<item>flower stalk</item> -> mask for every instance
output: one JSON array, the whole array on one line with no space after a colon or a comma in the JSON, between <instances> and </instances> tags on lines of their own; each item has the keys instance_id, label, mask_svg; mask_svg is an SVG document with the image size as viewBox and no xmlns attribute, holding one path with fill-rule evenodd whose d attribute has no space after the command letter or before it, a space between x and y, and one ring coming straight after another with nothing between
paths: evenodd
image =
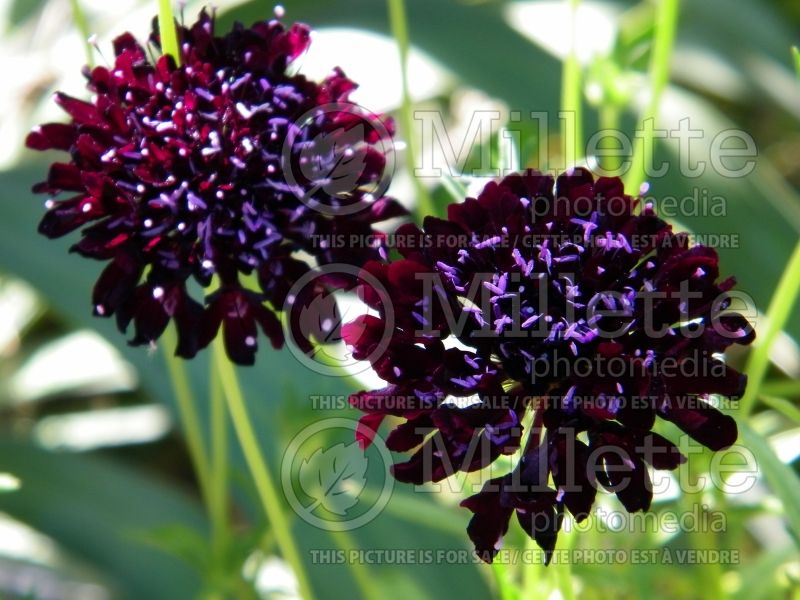
<instances>
[{"instance_id":1,"label":"flower stalk","mask_svg":"<svg viewBox=\"0 0 800 600\"><path fill-rule=\"evenodd\" d=\"M221 347L219 351L214 353L214 365L219 375L221 385L234 428L265 513L273 530L277 544L284 558L291 567L297 579L301 596L306 600L314 600L313 591L298 548L295 542L274 478L260 446L247 410L245 399L234 366L226 357Z\"/></svg>"}]
</instances>

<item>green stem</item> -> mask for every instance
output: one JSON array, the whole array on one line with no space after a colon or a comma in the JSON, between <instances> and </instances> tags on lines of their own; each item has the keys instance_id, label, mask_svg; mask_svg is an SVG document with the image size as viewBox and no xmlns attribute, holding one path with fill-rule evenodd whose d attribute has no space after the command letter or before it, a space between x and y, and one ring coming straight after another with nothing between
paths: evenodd
<instances>
[{"instance_id":1,"label":"green stem","mask_svg":"<svg viewBox=\"0 0 800 600\"><path fill-rule=\"evenodd\" d=\"M792 48L792 53L794 65L798 77L800 77L800 49L794 45Z\"/></svg>"},{"instance_id":2,"label":"green stem","mask_svg":"<svg viewBox=\"0 0 800 600\"><path fill-rule=\"evenodd\" d=\"M575 600L576 597L573 586L570 560L571 552L574 546L575 538L575 531L570 532L565 532L561 534L562 548L567 551L567 559L558 561L553 567L557 587L563 600Z\"/></svg>"},{"instance_id":3,"label":"green stem","mask_svg":"<svg viewBox=\"0 0 800 600\"><path fill-rule=\"evenodd\" d=\"M228 476L228 442L227 419L225 408L225 400L218 370L212 368L210 378L211 434L211 471L212 477L211 488L212 508L211 512L212 532L217 559L222 562L227 549L228 539L228 496L227 492ZM220 348L215 344L213 349L214 353L224 352L224 348Z\"/></svg>"},{"instance_id":4,"label":"green stem","mask_svg":"<svg viewBox=\"0 0 800 600\"><path fill-rule=\"evenodd\" d=\"M90 68L94 68L94 59L93 48L89 40L91 34L88 26L88 22L79 0L70 0L71 10L72 8L73 19L78 30L83 39L87 64Z\"/></svg>"},{"instance_id":5,"label":"green stem","mask_svg":"<svg viewBox=\"0 0 800 600\"><path fill-rule=\"evenodd\" d=\"M619 108L610 103L600 107L599 112L599 120L600 130L605 131L619 131L620 112ZM604 156L598 161L601 168L610 175L617 172L621 166L621 156L614 155ZM600 147L604 149L615 149L617 145L616 139L609 137L605 137L601 142Z\"/></svg>"},{"instance_id":6,"label":"green stem","mask_svg":"<svg viewBox=\"0 0 800 600\"><path fill-rule=\"evenodd\" d=\"M800 380L790 380L775 380L763 383L758 395L785 398L800 398Z\"/></svg>"},{"instance_id":7,"label":"green stem","mask_svg":"<svg viewBox=\"0 0 800 600\"><path fill-rule=\"evenodd\" d=\"M179 418L186 438L189 453L204 501L210 510L212 505L209 476L210 472L206 449L203 439L201 423L196 407L194 397L184 363L172 353L172 349L177 345L177 336L171 324L162 335L162 351L171 381L178 409Z\"/></svg>"},{"instance_id":8,"label":"green stem","mask_svg":"<svg viewBox=\"0 0 800 600\"><path fill-rule=\"evenodd\" d=\"M366 600L378 600L380 596L373 587L372 583L373 579L367 566L358 561L350 561L349 566L354 579L363 599ZM351 535L346 531L331 531L330 534L338 548L349 555L351 550L357 549L355 543Z\"/></svg>"},{"instance_id":9,"label":"green stem","mask_svg":"<svg viewBox=\"0 0 800 600\"><path fill-rule=\"evenodd\" d=\"M760 397L761 401L767 406L779 412L796 423L800 424L800 408L794 403L788 400L767 396L762 394Z\"/></svg>"},{"instance_id":10,"label":"green stem","mask_svg":"<svg viewBox=\"0 0 800 600\"><path fill-rule=\"evenodd\" d=\"M419 147L415 133L413 104L409 89L408 72L408 60L410 45L407 20L404 0L388 0L390 27L397 44L401 70L402 96L401 117L407 140L406 155L406 165L417 195L417 213L420 220L425 216L434 214L434 208L430 194L426 186L415 174L417 162L417 151Z\"/></svg>"},{"instance_id":11,"label":"green stem","mask_svg":"<svg viewBox=\"0 0 800 600\"><path fill-rule=\"evenodd\" d=\"M562 95L561 118L566 120L563 129L564 158L567 168L574 166L583 155L582 106L582 74L576 51L577 37L577 11L581 0L568 0L571 11L571 46L570 51L564 63L562 79Z\"/></svg>"},{"instance_id":12,"label":"green stem","mask_svg":"<svg viewBox=\"0 0 800 600\"><path fill-rule=\"evenodd\" d=\"M654 121L658 118L661 98L669 82L670 64L678 21L680 4L680 0L660 0L655 17L655 26L653 46L649 70L651 89L650 99L642 116L642 122ZM629 193L638 194L639 190L647 175L645 171L645 159L648 152L653 152L654 136L654 127L644 127L644 134L635 147L630 169L625 178L625 187Z\"/></svg>"},{"instance_id":13,"label":"green stem","mask_svg":"<svg viewBox=\"0 0 800 600\"><path fill-rule=\"evenodd\" d=\"M521 596L532 598L540 597L544 596L543 591L543 571L545 567L541 563L533 561L529 564L522 560L522 573L520 578ZM539 554L534 551L540 549L536 545L533 539L526 535L524 543L524 550L528 556L535 556Z\"/></svg>"},{"instance_id":14,"label":"green stem","mask_svg":"<svg viewBox=\"0 0 800 600\"><path fill-rule=\"evenodd\" d=\"M712 600L725 600L727 594L722 584L723 569L719 563L708 561L698 566L693 572L697 578L697 584L702 586L704 592L703 597ZM685 514L691 514L696 510L703 510L703 500L708 494L712 496L714 505L720 504L719 510L724 511L724 499L722 494L716 494L716 489L712 485L710 491L702 491L684 494L681 498L680 503ZM696 531L687 532L687 541L691 548L700 554L720 547L720 541L716 532L710 529L701 528Z\"/></svg>"},{"instance_id":15,"label":"green stem","mask_svg":"<svg viewBox=\"0 0 800 600\"><path fill-rule=\"evenodd\" d=\"M176 25L171 4L171 0L159 0L159 12L158 19L162 53L173 57L177 66L181 66L181 61L177 33Z\"/></svg>"},{"instance_id":16,"label":"green stem","mask_svg":"<svg viewBox=\"0 0 800 600\"><path fill-rule=\"evenodd\" d=\"M748 377L748 385L739 405L741 419L745 418L752 412L764 378L769 366L769 357L772 346L783 329L791 313L800 291L800 242L798 242L785 268L771 301L766 314L766 326L759 331L758 344L752 352L748 361L745 371Z\"/></svg>"},{"instance_id":17,"label":"green stem","mask_svg":"<svg viewBox=\"0 0 800 600\"><path fill-rule=\"evenodd\" d=\"M312 589L302 561L300 553L296 545L270 469L263 455L256 435L251 423L244 398L234 366L230 363L223 351L214 352L215 369L217 369L233 425L267 517L273 529L278 546L284 558L292 568L298 581L301 595L305 600L313 600Z\"/></svg>"}]
</instances>

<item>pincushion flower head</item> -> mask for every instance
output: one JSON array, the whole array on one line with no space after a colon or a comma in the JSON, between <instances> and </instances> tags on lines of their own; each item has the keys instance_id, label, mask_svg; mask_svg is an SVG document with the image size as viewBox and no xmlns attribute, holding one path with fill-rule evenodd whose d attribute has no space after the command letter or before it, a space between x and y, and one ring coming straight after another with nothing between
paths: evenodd
<instances>
[{"instance_id":1,"label":"pincushion flower head","mask_svg":"<svg viewBox=\"0 0 800 600\"><path fill-rule=\"evenodd\" d=\"M647 206L625 194L619 178L595 178L586 170L576 169L556 179L531 170L486 185L479 197L449 205L447 219L427 217L422 228L407 224L398 230L395 243L403 259L365 264L365 281L378 279L391 303L379 302L375 287L362 286L363 299L380 313L365 315L344 327L344 335L357 357L368 358L388 387L354 394L350 402L365 413L359 441L367 446L382 420L391 416L394 427L385 442L390 451L413 453L392 468L397 480L418 484L441 480L457 471L475 471L519 450L520 457L514 469L488 481L481 490L461 503L474 514L467 530L481 559L492 561L513 516L548 555L553 551L565 509L580 521L588 516L600 487L614 492L628 512L648 509L653 494L648 468L675 469L685 458L673 443L652 430L657 418L670 422L704 446L716 451L734 443L738 434L735 421L712 406L710 394L737 397L743 392L745 377L724 363L720 354L732 344L750 344L754 330L742 315L731 310L732 278L719 281L718 255L712 248L691 245L686 234L676 233Z\"/></svg>"},{"instance_id":2,"label":"pincushion flower head","mask_svg":"<svg viewBox=\"0 0 800 600\"><path fill-rule=\"evenodd\" d=\"M304 250L321 264L339 261L357 264L379 256L380 247L351 250L318 247L312 240L341 233L369 235L375 222L404 213L397 203L381 194L389 167L392 123L353 104L348 97L356 85L337 69L320 84L293 73L293 63L310 45L309 27L299 23L287 28L278 19L257 23L249 29L237 24L227 35L216 34L214 18L204 11L191 27L178 26L180 65L170 56L160 56L157 28L149 39L156 49L149 52L129 33L114 40L114 64L87 71L90 102L58 92L56 101L72 119L67 123L51 123L35 128L26 141L31 149L68 151L69 159L52 164L46 180L34 188L49 197L39 231L53 239L81 228L81 238L71 249L85 257L109 262L96 282L92 299L96 316L115 316L122 332L134 322L133 344L154 343L172 320L178 329L177 355L189 358L210 342L222 325L227 353L236 363L253 363L260 328L275 347L284 343L280 323L265 302L280 310L292 283L310 268L293 254ZM216 275L219 287L202 302L187 291L191 278L207 288ZM258 283L244 286L241 278L251 274Z\"/></svg>"}]
</instances>

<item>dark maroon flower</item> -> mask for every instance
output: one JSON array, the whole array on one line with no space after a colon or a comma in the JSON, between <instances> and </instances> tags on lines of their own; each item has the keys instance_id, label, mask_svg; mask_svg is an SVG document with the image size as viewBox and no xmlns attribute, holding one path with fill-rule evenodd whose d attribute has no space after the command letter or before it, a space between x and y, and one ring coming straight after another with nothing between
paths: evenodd
<instances>
[{"instance_id":1,"label":"dark maroon flower","mask_svg":"<svg viewBox=\"0 0 800 600\"><path fill-rule=\"evenodd\" d=\"M378 245L358 250L325 247L315 241L338 235L374 235L373 223L403 214L396 201L382 196L393 124L361 109L347 98L356 85L338 70L319 84L289 71L290 64L309 47L309 28L299 23L287 28L276 19L247 28L238 25L224 36L215 35L213 18L203 11L194 26L178 28L182 66L164 55L154 61L130 33L114 40L115 64L86 71L92 101L83 101L59 92L55 101L71 116L70 123L38 126L26 139L30 149L69 151L69 161L53 163L47 179L33 189L50 197L39 231L52 239L83 228L73 250L83 256L110 262L98 280L92 297L96 316L115 316L123 332L132 320L136 330L131 344L154 343L172 319L180 335L176 354L189 358L212 340L222 325L228 356L243 365L254 362L259 328L276 347L284 343L281 328L272 310L281 310L292 283L310 268L292 254L303 250L322 264L341 261L359 265L381 256ZM216 274L220 288L201 305L186 289L190 278L207 288ZM254 273L259 289L246 288L240 279ZM152 33L151 42L158 48L158 34Z\"/></svg>"},{"instance_id":2,"label":"dark maroon flower","mask_svg":"<svg viewBox=\"0 0 800 600\"><path fill-rule=\"evenodd\" d=\"M362 421L374 430L387 415L402 419L386 440L390 450L413 453L408 461L393 466L396 479L416 483L441 480L457 471L473 471L519 449L527 409L536 416L515 472L489 481L483 491L462 503L474 513L468 531L481 558L492 560L514 512L522 526L550 556L566 508L578 521L587 517L600 487L615 493L627 511L648 510L653 494L647 467L674 469L685 460L673 443L651 431L657 417L670 421L698 442L715 451L733 444L737 436L736 422L710 405L709 394L737 397L744 391L745 378L718 358L730 344L750 344L755 333L744 317L729 310L733 278L719 282L718 256L712 248L690 245L687 234L674 233L652 208L625 194L619 178L594 178L587 170L577 169L556 179L530 170L487 185L478 198L450 205L447 219L425 218L423 230L406 224L394 236L402 259L389 263L369 262L363 270L383 284L392 300L391 337L383 352L373 352L389 322L385 306L365 284L361 292L365 301L382 314L364 316L342 329L357 358L371 357L373 368L388 384L387 388L355 394L350 403L366 413ZM363 433L361 444L372 441Z\"/></svg>"}]
</instances>

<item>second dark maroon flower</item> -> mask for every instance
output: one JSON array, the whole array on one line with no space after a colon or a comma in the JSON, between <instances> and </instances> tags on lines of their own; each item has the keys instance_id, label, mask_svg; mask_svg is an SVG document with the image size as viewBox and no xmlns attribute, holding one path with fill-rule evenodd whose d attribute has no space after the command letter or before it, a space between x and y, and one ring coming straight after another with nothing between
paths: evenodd
<instances>
[{"instance_id":1,"label":"second dark maroon flower","mask_svg":"<svg viewBox=\"0 0 800 600\"><path fill-rule=\"evenodd\" d=\"M487 185L479 196L449 206L447 219L426 218L422 229L407 224L396 233L396 245L403 258L393 262L369 262L363 269L383 284L392 300L391 337L383 352L373 351L388 324L386 308L365 285L362 296L381 315L367 315L344 327L344 335L357 357L368 358L388 387L353 395L350 402L365 413L362 445L386 417L394 426L386 441L389 450L412 453L409 459L393 466L396 479L417 484L441 480L458 471L475 471L491 464L500 456L521 452L515 470L487 482L482 491L462 503L474 513L468 531L479 556L492 561L513 516L550 556L566 509L579 521L587 517L600 487L614 492L627 511L648 510L653 493L648 468L674 469L685 459L674 444L652 430L657 418L669 421L704 446L716 451L734 443L738 434L735 421L712 406L710 394L735 397L743 392L746 378L723 362L719 355L732 344L750 344L755 334L743 316L729 310L734 279L719 280L718 257L712 248L690 245L689 235L676 233L647 205L639 210L637 200L625 194L620 179L594 178L587 170L577 169L556 179L530 170Z\"/></svg>"}]
</instances>

